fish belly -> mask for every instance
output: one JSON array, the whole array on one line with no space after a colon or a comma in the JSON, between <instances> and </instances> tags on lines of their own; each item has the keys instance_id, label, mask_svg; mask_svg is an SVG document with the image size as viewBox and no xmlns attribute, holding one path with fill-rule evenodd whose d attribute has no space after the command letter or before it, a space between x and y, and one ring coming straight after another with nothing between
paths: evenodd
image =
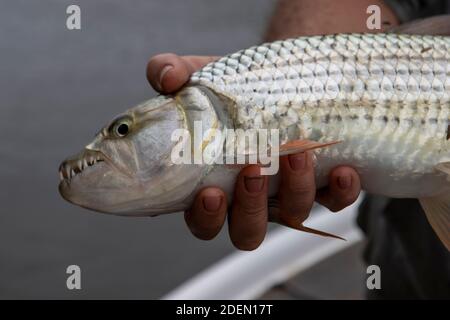
<instances>
[{"instance_id":1,"label":"fish belly","mask_svg":"<svg viewBox=\"0 0 450 320\"><path fill-rule=\"evenodd\" d=\"M318 187L326 186L329 172L337 166L346 165L353 167L359 174L363 189L369 192L399 198L411 197L416 198L435 195L444 191L449 185L445 175L435 170L435 165L450 157L449 148L446 139L447 123L447 115L435 123L433 116L433 111L428 115L414 117L404 116L404 109L416 107L412 105L399 107L397 102L393 102L388 105L382 105L369 107L361 106L356 109L340 106L333 108L333 116L322 110L322 115L311 120L310 129L300 139L316 140L320 142L340 141L340 143L315 151L316 181ZM429 106L429 110L439 106ZM425 108L423 105L416 108Z\"/></svg>"}]
</instances>

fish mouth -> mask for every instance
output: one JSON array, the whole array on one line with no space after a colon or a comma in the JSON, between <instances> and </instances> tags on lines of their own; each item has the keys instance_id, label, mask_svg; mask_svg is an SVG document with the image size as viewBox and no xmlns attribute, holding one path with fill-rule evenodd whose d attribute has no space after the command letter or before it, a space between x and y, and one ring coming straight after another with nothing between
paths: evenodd
<instances>
[{"instance_id":1,"label":"fish mouth","mask_svg":"<svg viewBox=\"0 0 450 320\"><path fill-rule=\"evenodd\" d=\"M82 173L86 168L94 166L98 163L106 161L106 157L100 152L94 150L86 149L74 156L63 161L59 168L59 177L61 182L65 181L69 183L76 176Z\"/></svg>"}]
</instances>

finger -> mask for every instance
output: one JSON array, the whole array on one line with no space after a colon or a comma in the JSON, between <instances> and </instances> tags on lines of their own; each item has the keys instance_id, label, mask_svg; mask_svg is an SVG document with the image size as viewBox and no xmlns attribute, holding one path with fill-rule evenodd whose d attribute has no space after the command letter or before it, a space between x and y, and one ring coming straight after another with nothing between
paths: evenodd
<instances>
[{"instance_id":1,"label":"finger","mask_svg":"<svg viewBox=\"0 0 450 320\"><path fill-rule=\"evenodd\" d=\"M191 74L208 63L217 59L217 57L209 56L180 56L170 53L166 53L157 55L151 58L147 66L147 79L155 90L162 93L171 93L181 88L188 80Z\"/></svg>"},{"instance_id":2,"label":"finger","mask_svg":"<svg viewBox=\"0 0 450 320\"><path fill-rule=\"evenodd\" d=\"M213 238L218 234L222 227L226 218L227 206L226 196L223 191L217 188L206 188L199 192L196 197L193 205L191 209L185 212L185 221L193 234L200 239L205 240L209 240Z\"/></svg>"},{"instance_id":3,"label":"finger","mask_svg":"<svg viewBox=\"0 0 450 320\"><path fill-rule=\"evenodd\" d=\"M308 152L304 152L283 157L280 158L281 179L281 183L278 195L278 199L280 203L279 217L285 221L303 221L307 219L314 203L316 189L315 182L312 154Z\"/></svg>"},{"instance_id":4,"label":"finger","mask_svg":"<svg viewBox=\"0 0 450 320\"><path fill-rule=\"evenodd\" d=\"M350 205L356 201L361 190L361 186L359 177L356 171L349 167L342 166L334 169L330 173L328 186L318 191L316 197L317 202L318 202L334 212L339 211Z\"/></svg>"},{"instance_id":5,"label":"finger","mask_svg":"<svg viewBox=\"0 0 450 320\"><path fill-rule=\"evenodd\" d=\"M236 183L232 211L229 223L229 232L232 243L239 249L244 250L252 250L257 248L262 242L265 236L267 227L267 176L260 176L260 166L252 165L243 169L238 176Z\"/></svg>"}]
</instances>

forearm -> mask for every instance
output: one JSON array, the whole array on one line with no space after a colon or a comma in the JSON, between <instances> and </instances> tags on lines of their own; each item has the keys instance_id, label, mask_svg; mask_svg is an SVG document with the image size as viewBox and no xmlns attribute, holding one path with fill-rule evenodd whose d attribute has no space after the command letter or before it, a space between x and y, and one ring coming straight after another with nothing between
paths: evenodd
<instances>
[{"instance_id":1,"label":"forearm","mask_svg":"<svg viewBox=\"0 0 450 320\"><path fill-rule=\"evenodd\" d=\"M384 27L390 27L398 24L398 19L390 8L381 0L279 0L275 8L275 10L268 27L264 40L271 41L304 35L314 35L357 32L374 32L366 27L366 21L369 16L366 11L368 6L373 5L378 5L381 10L381 15L382 29L377 31L382 31Z\"/></svg>"}]
</instances>

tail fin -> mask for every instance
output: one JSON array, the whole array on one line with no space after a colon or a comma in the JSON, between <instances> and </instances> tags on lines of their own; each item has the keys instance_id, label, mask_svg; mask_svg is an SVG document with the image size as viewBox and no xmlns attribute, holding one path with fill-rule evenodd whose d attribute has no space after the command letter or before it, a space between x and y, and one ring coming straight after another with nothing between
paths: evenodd
<instances>
[{"instance_id":1,"label":"tail fin","mask_svg":"<svg viewBox=\"0 0 450 320\"><path fill-rule=\"evenodd\" d=\"M450 252L450 194L447 194L436 197L428 198L423 198L419 199L420 202L426 214L428 220L434 230L439 238Z\"/></svg>"},{"instance_id":2,"label":"tail fin","mask_svg":"<svg viewBox=\"0 0 450 320\"><path fill-rule=\"evenodd\" d=\"M450 252L450 194L446 193L434 197L424 198L419 199L420 202L426 214L428 220L430 224L436 233L439 238ZM450 163L449 162L445 163L441 163L436 166L436 169L447 174L447 178L450 179Z\"/></svg>"}]
</instances>

